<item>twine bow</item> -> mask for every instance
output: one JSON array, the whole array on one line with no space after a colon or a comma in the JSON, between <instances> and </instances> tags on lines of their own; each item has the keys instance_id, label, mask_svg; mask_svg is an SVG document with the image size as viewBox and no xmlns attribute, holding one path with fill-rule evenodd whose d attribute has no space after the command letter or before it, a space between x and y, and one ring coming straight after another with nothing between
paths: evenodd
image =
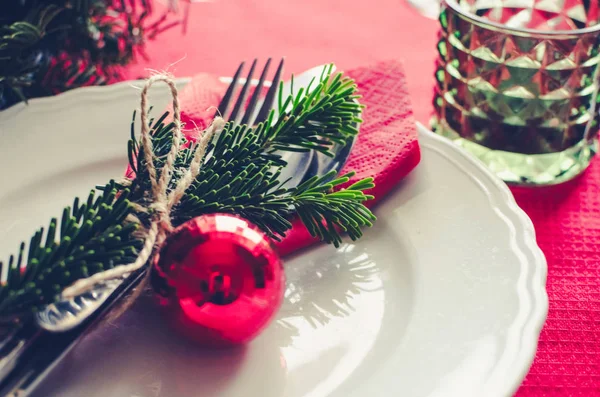
<instances>
[{"instance_id":1,"label":"twine bow","mask_svg":"<svg viewBox=\"0 0 600 397\"><path fill-rule=\"evenodd\" d=\"M109 270L97 273L88 278L78 280L64 290L62 296L66 299L72 298L90 290L98 284L108 280L118 278L142 268L153 253L155 248L159 249L173 229L170 214L173 208L181 199L187 189L195 179L199 173L206 150L211 139L225 127L224 118L216 117L211 124L203 133L197 145L190 165L173 190L168 193L168 188L171 181L177 155L181 148L182 137L180 107L177 89L174 82L168 75L158 74L149 78L141 91L141 141L144 151L144 157L151 184L153 201L147 208L135 203L137 212L148 212L152 214L152 220L149 228L145 230L146 234L144 244L135 261L129 264L117 266ZM154 154L148 119L148 107L147 100L149 88L155 83L161 81L165 83L170 87L172 98L174 123L173 144L167 157L158 180L157 171L154 165ZM139 219L134 216L129 219L139 223ZM132 183L129 179L123 184Z\"/></svg>"}]
</instances>

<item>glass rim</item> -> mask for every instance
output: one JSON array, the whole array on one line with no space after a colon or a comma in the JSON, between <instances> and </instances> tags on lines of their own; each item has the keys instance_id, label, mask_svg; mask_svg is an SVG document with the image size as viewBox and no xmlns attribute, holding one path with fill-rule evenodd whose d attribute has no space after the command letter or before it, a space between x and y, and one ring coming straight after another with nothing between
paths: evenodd
<instances>
[{"instance_id":1,"label":"glass rim","mask_svg":"<svg viewBox=\"0 0 600 397\"><path fill-rule=\"evenodd\" d=\"M519 28L513 27L481 17L465 9L455 0L443 0L449 7L459 14L472 22L483 26L481 27L492 27L518 35L531 35L551 37L562 36L579 36L585 34L600 32L600 21L592 26L579 29L567 30L552 30L554 31L532 29L528 28Z\"/></svg>"}]
</instances>

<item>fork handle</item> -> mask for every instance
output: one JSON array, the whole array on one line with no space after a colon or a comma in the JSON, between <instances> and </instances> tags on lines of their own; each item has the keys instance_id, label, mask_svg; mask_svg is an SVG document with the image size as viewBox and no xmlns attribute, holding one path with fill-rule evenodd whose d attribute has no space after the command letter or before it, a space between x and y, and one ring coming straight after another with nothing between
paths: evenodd
<instances>
[{"instance_id":1,"label":"fork handle","mask_svg":"<svg viewBox=\"0 0 600 397\"><path fill-rule=\"evenodd\" d=\"M31 395L41 383L61 361L77 344L83 336L100 324L102 319L110 312L121 299L140 283L144 276L146 268L142 268L128 277L94 313L84 322L79 326L66 332L56 333L36 329L33 324L29 327L23 327L23 330L35 330L34 334L17 339L27 345L10 361L10 365L0 368L0 370L6 369L4 376L0 381L0 396L15 397L26 397Z\"/></svg>"}]
</instances>

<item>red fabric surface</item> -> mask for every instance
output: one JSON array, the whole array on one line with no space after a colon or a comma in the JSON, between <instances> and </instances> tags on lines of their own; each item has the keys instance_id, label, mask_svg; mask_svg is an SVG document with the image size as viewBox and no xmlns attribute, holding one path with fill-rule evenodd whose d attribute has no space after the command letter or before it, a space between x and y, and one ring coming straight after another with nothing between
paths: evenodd
<instances>
[{"instance_id":1,"label":"red fabric surface","mask_svg":"<svg viewBox=\"0 0 600 397\"><path fill-rule=\"evenodd\" d=\"M366 204L370 206L378 201L418 164L420 156L416 129L402 68L397 61L387 61L371 66L350 70L345 73L354 79L362 96L361 102L366 106L359 135L348 160L341 173L354 171L355 175L350 179L347 186L367 177L373 177L376 186L368 192L376 197ZM181 92L180 97L182 122L186 123L186 129L193 126L205 129L212 119L214 112L214 104L218 104L226 89L226 85L219 82L215 75L203 74L195 75L192 80ZM285 255L316 242L299 220L279 245L280 254ZM198 138L193 135L198 130L186 130L186 137Z\"/></svg>"},{"instance_id":2,"label":"red fabric surface","mask_svg":"<svg viewBox=\"0 0 600 397\"><path fill-rule=\"evenodd\" d=\"M565 185L542 189L512 189L518 203L527 213L535 225L538 243L545 254L548 262L547 290L549 297L549 315L541 333L535 362L516 396L600 396L600 163L595 160L585 174Z\"/></svg>"},{"instance_id":3,"label":"red fabric surface","mask_svg":"<svg viewBox=\"0 0 600 397\"><path fill-rule=\"evenodd\" d=\"M286 56L287 71L300 72L314 65L333 61L340 67L346 69L392 58L401 60L405 68L408 88L416 119L427 124L431 109L437 22L420 16L402 0L379 0L375 2L359 0L213 0L192 4L187 35L182 37L179 28L166 32L148 46L149 60L129 68L129 77L146 76L145 68L168 69L179 76L192 75L200 71L231 75L241 59ZM597 159L579 181L551 189L531 191L515 190L517 201L533 220L540 245L548 260L548 290L550 305L548 319L541 335L538 350L532 367L516 395L520 397L559 396L600 396L600 170L600 165Z\"/></svg>"}]
</instances>

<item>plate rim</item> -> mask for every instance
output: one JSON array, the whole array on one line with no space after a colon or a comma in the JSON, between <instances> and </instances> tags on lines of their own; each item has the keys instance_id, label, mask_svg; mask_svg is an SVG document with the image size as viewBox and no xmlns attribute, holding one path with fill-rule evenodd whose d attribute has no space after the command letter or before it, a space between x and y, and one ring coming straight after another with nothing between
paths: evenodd
<instances>
[{"instance_id":1,"label":"plate rim","mask_svg":"<svg viewBox=\"0 0 600 397\"><path fill-rule=\"evenodd\" d=\"M416 122L420 145L429 147L451 160L457 160L466 163L466 167L473 167L478 170L485 180L473 174L466 175L478 183L487 196L491 206L511 221L514 227L511 231L512 238L523 243L521 248L527 257L528 261L521 261L521 272L520 277L527 279L525 283L517 284L520 305L523 297L529 295L531 307L527 316L518 324L520 331L518 340L508 341L519 345L515 355L509 364L507 373L492 375L503 377L506 382L505 387L496 390L498 397L511 396L518 390L532 365L536 354L540 335L548 314L549 302L546 287L548 269L546 258L536 240L536 233L533 223L527 214L518 205L507 184L494 174L478 159L451 141L436 134L427 128L421 122ZM492 201L492 196L497 196L501 198L495 205ZM457 168L462 168L460 164L456 163ZM493 192L486 188L493 188ZM444 149L439 151L436 147Z\"/></svg>"},{"instance_id":2,"label":"plate rim","mask_svg":"<svg viewBox=\"0 0 600 397\"><path fill-rule=\"evenodd\" d=\"M527 258L526 264L521 260L521 271L527 282L518 285L518 296L529 296L531 308L519 325L519 339L511 342L518 343L519 347L508 368L508 372L503 374L504 384L496 390L501 397L514 394L527 374L534 360L541 332L548 313L548 297L546 289L547 269L546 259L536 241L534 225L525 212L518 206L512 193L507 185L496 176L479 160L449 140L434 133L419 122L416 122L420 145L432 148L455 162L458 168L474 167L480 174L476 175L462 171L481 186L490 201L490 205L501 213L514 226L511 237L516 238ZM30 99L29 104L19 103L0 111L0 125L5 121L17 115L28 106L35 106L35 111L46 111L58 105L63 106L70 101L80 101L82 97L95 96L100 92L114 96L127 95L130 88L135 87L141 88L144 80L128 80L104 86L93 86L76 88L54 96ZM177 86L182 87L190 81L192 77L175 78ZM495 203L491 200L492 196L500 199Z\"/></svg>"},{"instance_id":3,"label":"plate rim","mask_svg":"<svg viewBox=\"0 0 600 397\"><path fill-rule=\"evenodd\" d=\"M35 106L37 111L42 111L50 109L54 106L66 100L74 100L79 101L78 97L82 96L95 95L100 92L107 93L114 95L127 95L130 88L141 90L144 84L145 79L130 79L106 85L102 85L79 87L51 96L31 98L26 102L20 102L0 111L0 123L13 117L18 115L22 111L31 106ZM192 77L173 78L178 89L180 89L192 80ZM150 92L161 89L162 87L154 86L150 88Z\"/></svg>"}]
</instances>

